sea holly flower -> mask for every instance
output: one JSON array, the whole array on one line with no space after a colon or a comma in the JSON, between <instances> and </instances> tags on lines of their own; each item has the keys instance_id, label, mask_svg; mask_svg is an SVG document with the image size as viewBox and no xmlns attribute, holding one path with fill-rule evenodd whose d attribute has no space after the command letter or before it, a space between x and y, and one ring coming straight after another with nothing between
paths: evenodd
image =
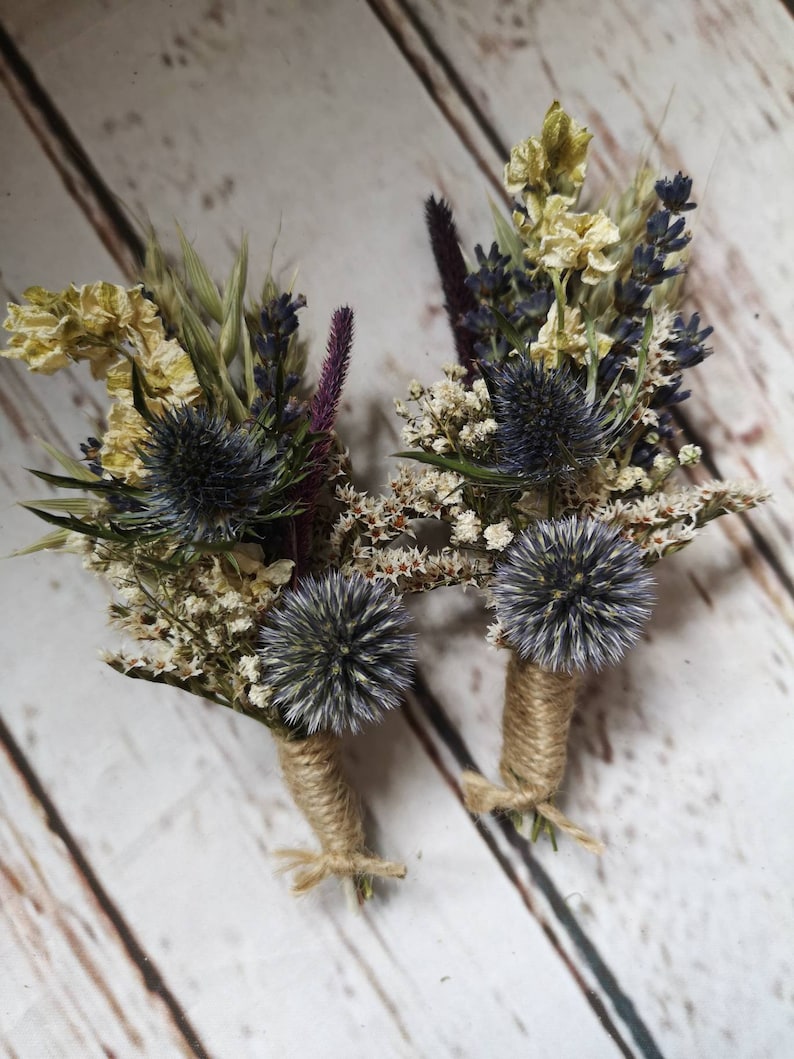
<instances>
[{"instance_id":1,"label":"sea holly flower","mask_svg":"<svg viewBox=\"0 0 794 1059\"><path fill-rule=\"evenodd\" d=\"M152 421L142 448L147 510L156 524L181 542L231 540L240 535L241 528L254 519L275 482L277 453L274 448L264 448L260 438L243 426L231 424L223 417L202 407L181 406L167 411L163 416Z\"/></svg>"},{"instance_id":2,"label":"sea holly flower","mask_svg":"<svg viewBox=\"0 0 794 1059\"><path fill-rule=\"evenodd\" d=\"M384 712L397 707L412 679L415 636L405 630L411 619L399 600L382 583L369 580L359 573L347 575L331 570L319 578L307 577L293 591L286 594L281 607L272 612L259 637L263 676L272 693L272 701L289 725L301 728L310 734L327 731L336 735L358 731L366 724L380 720Z\"/></svg>"},{"instance_id":3,"label":"sea holly flower","mask_svg":"<svg viewBox=\"0 0 794 1059\"><path fill-rule=\"evenodd\" d=\"M602 412L595 406L588 403L584 393L567 368L546 368L521 354L507 359L500 367L489 369L494 417L498 426L495 435L498 465L506 474L525 477L539 483L569 477L590 465L606 450L607 431Z\"/></svg>"},{"instance_id":4,"label":"sea holly flower","mask_svg":"<svg viewBox=\"0 0 794 1059\"><path fill-rule=\"evenodd\" d=\"M570 672L616 664L627 650L636 643L651 613L653 582L640 547L622 538L619 531L598 521L573 518L538 521L512 544L494 575L492 589L505 638L521 657L554 672Z\"/></svg>"}]
</instances>

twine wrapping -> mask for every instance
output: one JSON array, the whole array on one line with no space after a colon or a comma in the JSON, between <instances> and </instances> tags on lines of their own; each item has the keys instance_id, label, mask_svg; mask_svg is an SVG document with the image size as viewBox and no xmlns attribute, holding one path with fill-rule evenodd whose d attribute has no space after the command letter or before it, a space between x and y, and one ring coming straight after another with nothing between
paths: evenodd
<instances>
[{"instance_id":1,"label":"twine wrapping","mask_svg":"<svg viewBox=\"0 0 794 1059\"><path fill-rule=\"evenodd\" d=\"M304 894L330 876L355 877L369 876L401 878L407 873L404 865L382 859L366 849L363 825L357 799L346 778L341 764L340 745L338 738L328 733L321 733L302 739L287 739L277 734L276 743L283 776L295 803L305 816L321 845L321 851L294 849L280 851L279 855L287 859L283 870L301 869L296 875L293 886L293 893Z\"/></svg>"},{"instance_id":2,"label":"twine wrapping","mask_svg":"<svg viewBox=\"0 0 794 1059\"><path fill-rule=\"evenodd\" d=\"M472 813L485 813L494 811L535 812L594 854L603 852L603 845L567 818L551 801L560 786L566 765L568 736L579 681L578 676L548 671L511 653L507 671L503 717L503 740L500 771L505 787L493 784L477 773L467 770L462 777L466 806Z\"/></svg>"}]
</instances>

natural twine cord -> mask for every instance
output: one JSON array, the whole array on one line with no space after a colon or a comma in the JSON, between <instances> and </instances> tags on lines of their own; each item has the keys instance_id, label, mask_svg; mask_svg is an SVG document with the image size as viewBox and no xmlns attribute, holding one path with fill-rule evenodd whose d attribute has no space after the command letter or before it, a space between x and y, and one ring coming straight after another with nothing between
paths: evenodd
<instances>
[{"instance_id":1,"label":"natural twine cord","mask_svg":"<svg viewBox=\"0 0 794 1059\"><path fill-rule=\"evenodd\" d=\"M321 852L297 849L281 850L278 855L288 859L283 870L304 868L296 875L292 890L297 894L305 893L332 875L348 877L367 876L402 878L407 873L404 865L384 860L367 850L358 802L345 776L341 762L339 739L328 733L320 733L301 739L288 739L276 734L278 754L285 781L296 804L304 815L322 846Z\"/></svg>"},{"instance_id":2,"label":"natural twine cord","mask_svg":"<svg viewBox=\"0 0 794 1059\"><path fill-rule=\"evenodd\" d=\"M500 771L506 787L493 784L477 773L467 770L462 777L466 806L472 813L485 813L495 811L536 812L592 852L603 853L603 845L567 818L550 800L558 790L566 766L568 734L579 681L578 676L548 671L511 653L507 671L503 720L503 742Z\"/></svg>"}]
</instances>

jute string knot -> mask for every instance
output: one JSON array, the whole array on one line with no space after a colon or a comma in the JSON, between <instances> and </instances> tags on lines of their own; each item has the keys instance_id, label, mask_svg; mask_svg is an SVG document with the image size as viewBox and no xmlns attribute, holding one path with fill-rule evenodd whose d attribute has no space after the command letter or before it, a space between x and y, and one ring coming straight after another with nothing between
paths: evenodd
<instances>
[{"instance_id":1,"label":"jute string knot","mask_svg":"<svg viewBox=\"0 0 794 1059\"><path fill-rule=\"evenodd\" d=\"M603 845L567 818L551 801L558 790L565 770L568 736L578 685L578 676L548 671L511 653L507 671L503 717L503 737L500 773L505 786L493 784L474 771L465 771L462 778L466 806L473 814L497 811L535 812L594 854L603 852Z\"/></svg>"},{"instance_id":2,"label":"jute string knot","mask_svg":"<svg viewBox=\"0 0 794 1059\"><path fill-rule=\"evenodd\" d=\"M334 876L350 877L367 876L402 878L407 873L404 865L382 859L367 849L358 802L346 778L342 767L339 739L328 733L320 733L303 739L289 739L277 735L276 744L284 779L296 804L305 816L321 845L321 851L293 849L280 851L279 855L287 860L282 870L301 869L294 878L293 891L297 894L306 893L325 879Z\"/></svg>"}]
</instances>

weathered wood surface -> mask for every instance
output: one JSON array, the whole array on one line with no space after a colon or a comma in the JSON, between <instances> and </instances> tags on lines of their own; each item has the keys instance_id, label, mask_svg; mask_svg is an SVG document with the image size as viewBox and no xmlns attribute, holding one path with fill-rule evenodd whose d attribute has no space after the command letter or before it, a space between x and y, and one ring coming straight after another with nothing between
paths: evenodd
<instances>
[{"instance_id":1,"label":"weathered wood surface","mask_svg":"<svg viewBox=\"0 0 794 1059\"><path fill-rule=\"evenodd\" d=\"M649 638L622 669L591 686L574 735L565 808L610 843L602 863L574 849L528 851L496 823L475 831L460 806L455 780L464 759L495 767L503 659L483 647L476 601L447 593L424 603L423 687L408 712L350 746L352 771L372 813L379 847L409 861L410 877L359 919L349 918L335 889L296 904L273 872L272 850L304 833L277 780L268 735L221 711L123 681L91 660L104 641L101 589L60 556L3 564L3 596L16 604L2 645L3 719L121 919L106 930L109 973L129 925L207 1051L214 1055L364 1054L375 1039L386 1055L784 1055L791 1032L792 853L787 825L792 639L783 527L791 507L785 411L791 388L791 351L771 321L790 319L789 259L772 223L791 209L781 180L756 203L746 189L787 168L785 43L792 31L783 7L729 7L718 42L706 32L717 8L700 2L697 62L664 127L663 159L704 177L720 140L703 139L718 112L722 139L695 244L697 308L720 317L719 354L696 373L691 415L721 473L741 473L744 458L778 489L778 514L755 523L778 567L770 566L742 524L723 524L661 572L660 606ZM453 198L464 233L487 239L484 193L500 162L488 121L508 141L533 129L554 93L592 123L598 176L625 176L672 88L689 4L663 4L670 25L637 26L617 3L583 31L592 58L579 64L562 61L569 20L589 17L573 3L470 7L466 26L445 6L308 2L270 13L255 4L25 4L3 2L0 14L105 186L165 230L176 215L222 273L240 229L249 229L263 268L283 212L277 260L286 270L298 260L318 345L331 308L344 299L358 309L358 360L343 428L352 445L371 445L363 476L376 483L396 439L388 402L413 374L429 379L451 352L421 225L421 198L434 187ZM9 160L2 177L3 280L8 289L119 276L94 231L123 265L128 247L90 185L70 197L9 106L0 114ZM75 440L87 432L80 404L94 414L92 393L81 378L30 379L3 362L2 490L8 499L31 492L20 466L42 464L30 434ZM44 834L42 863L62 899L48 917L48 935L58 939L64 981L75 958L57 925L66 904L94 923L96 894L78 865L63 884L58 842ZM534 63L513 46L470 60L502 13L533 20ZM66 176L83 166L57 150L65 132L45 120L22 80L14 95ZM142 1012L146 995L131 958L119 985L125 1012ZM3 542L22 544L38 529L24 513L2 510ZM720 102L725 47L742 88L727 120ZM23 942L2 950L22 989L35 946ZM768 394L741 361L751 337L768 374ZM67 1030L53 1013L53 1054L74 1054ZM88 985L90 1025L104 1029L101 988ZM765 109L782 128L749 153ZM644 108L614 81L615 71L642 84ZM154 994L145 1025L173 1032ZM10 786L7 811L22 818L27 791ZM479 125L454 75L456 68L483 109ZM740 44L770 81L767 86L740 61ZM4 907L12 930L21 913ZM730 284L718 263L731 260Z\"/></svg>"}]
</instances>

